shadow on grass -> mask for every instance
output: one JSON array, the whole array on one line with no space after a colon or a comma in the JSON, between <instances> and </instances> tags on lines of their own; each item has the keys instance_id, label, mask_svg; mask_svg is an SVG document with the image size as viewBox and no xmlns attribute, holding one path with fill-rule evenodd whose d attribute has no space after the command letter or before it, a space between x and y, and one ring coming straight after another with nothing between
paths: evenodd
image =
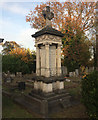
<instances>
[{"instance_id":1,"label":"shadow on grass","mask_svg":"<svg viewBox=\"0 0 98 120\"><path fill-rule=\"evenodd\" d=\"M34 118L38 116L35 114L31 114L24 109L22 108L18 105L13 102L12 99L6 96L2 96L2 118Z\"/></svg>"}]
</instances>

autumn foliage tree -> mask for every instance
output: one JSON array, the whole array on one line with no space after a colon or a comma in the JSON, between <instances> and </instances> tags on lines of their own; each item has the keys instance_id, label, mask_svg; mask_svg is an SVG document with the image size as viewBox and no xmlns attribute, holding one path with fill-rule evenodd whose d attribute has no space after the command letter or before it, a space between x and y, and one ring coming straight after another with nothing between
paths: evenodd
<instances>
[{"instance_id":1,"label":"autumn foliage tree","mask_svg":"<svg viewBox=\"0 0 98 120\"><path fill-rule=\"evenodd\" d=\"M49 5L51 9L54 13L54 17L51 21L52 23L52 27L53 27L63 32L65 35L62 41L63 43L62 51L62 55L64 56L63 64L65 64L65 60L67 62L66 60L70 60L69 66L72 67L76 65L79 66L80 64L85 65L86 65L90 58L89 46L91 45L88 38L87 37L90 30L91 32L91 28L92 30L94 26L95 12L94 10L96 6L94 5L97 3L93 2L74 2L70 1L72 2L51 2L41 3L41 4L36 6L34 10L35 11L30 11L30 12L26 17L26 21L29 22L30 22L31 27L33 27L39 29L43 28L46 24L44 23L46 22L42 14L42 10L46 7L45 6ZM78 65L77 63L78 61Z\"/></svg>"},{"instance_id":2,"label":"autumn foliage tree","mask_svg":"<svg viewBox=\"0 0 98 120\"><path fill-rule=\"evenodd\" d=\"M44 3L40 3L42 4L36 6L34 10L35 11L30 11L30 12L26 17L26 22L30 22L31 27L33 27L39 29L45 26L45 20L42 14L42 10L44 9L46 5L48 5L52 8L51 9L54 13L54 18L52 20L52 25L53 27L59 29L57 30L62 30L63 27L64 29L65 24L69 24L70 23L68 22L74 20L77 24L77 26L75 28L78 26L80 26L80 28L84 31L86 31L92 28L94 23L95 13L94 11L95 7L95 2L48 2ZM69 18L69 21L68 20Z\"/></svg>"},{"instance_id":3,"label":"autumn foliage tree","mask_svg":"<svg viewBox=\"0 0 98 120\"><path fill-rule=\"evenodd\" d=\"M5 54L9 54L10 52L11 51L16 48L20 48L20 45L18 44L14 41L6 41L2 46L3 48L2 53Z\"/></svg>"},{"instance_id":4,"label":"autumn foliage tree","mask_svg":"<svg viewBox=\"0 0 98 120\"><path fill-rule=\"evenodd\" d=\"M22 48L17 48L12 50L11 49L10 55L12 55L20 58L21 60L22 61L26 63L28 65L30 72L34 71L35 72L36 67L35 58L36 60L35 51L31 51L28 47L28 49Z\"/></svg>"},{"instance_id":5,"label":"autumn foliage tree","mask_svg":"<svg viewBox=\"0 0 98 120\"><path fill-rule=\"evenodd\" d=\"M74 33L73 31L70 31L70 34L66 29L66 32L64 37L62 41L63 41L63 45L62 54L64 58L62 62L63 62L63 65L67 66L69 72L70 71L75 71L73 70L78 69L81 65L84 66L88 66L89 61L90 57L91 53L90 55L89 47L91 44L88 40L88 39L82 31L81 32L79 28L78 27L78 31ZM71 25L67 26L69 27L69 31L70 30L72 29L71 26Z\"/></svg>"},{"instance_id":6,"label":"autumn foliage tree","mask_svg":"<svg viewBox=\"0 0 98 120\"><path fill-rule=\"evenodd\" d=\"M12 41L11 42L7 41L8 42L5 42L3 46L5 48L2 50L3 54L2 61L3 71L6 72L9 70L9 71L13 73L21 71L23 73L32 73L30 72L35 71L35 61L34 63L35 57L35 52L30 50L29 48L27 49L24 48L18 45L16 42Z\"/></svg>"}]
</instances>

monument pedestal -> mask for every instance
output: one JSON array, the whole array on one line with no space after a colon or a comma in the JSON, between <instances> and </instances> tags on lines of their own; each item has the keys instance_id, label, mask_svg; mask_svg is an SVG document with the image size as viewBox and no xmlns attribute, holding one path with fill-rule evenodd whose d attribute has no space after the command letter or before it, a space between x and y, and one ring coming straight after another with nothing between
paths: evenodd
<instances>
[{"instance_id":1,"label":"monument pedestal","mask_svg":"<svg viewBox=\"0 0 98 120\"><path fill-rule=\"evenodd\" d=\"M65 79L61 77L49 77L51 78L43 77L35 77L37 78L33 78L34 82L34 87L31 92L27 95L25 96L25 100L29 102L32 106L32 111L36 112L39 114L41 114L43 116L48 117L48 115L53 113L58 112L64 109L65 108L69 107L71 105L70 102L70 98L71 98L69 94L68 94L64 88L64 83ZM39 86L36 86L36 82L37 84ZM36 111L35 110L36 108Z\"/></svg>"}]
</instances>

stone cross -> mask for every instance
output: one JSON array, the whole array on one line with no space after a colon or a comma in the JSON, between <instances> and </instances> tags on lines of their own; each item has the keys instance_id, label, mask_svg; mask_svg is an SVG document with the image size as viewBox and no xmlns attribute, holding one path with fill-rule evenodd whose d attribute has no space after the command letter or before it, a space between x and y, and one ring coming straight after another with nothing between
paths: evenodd
<instances>
[{"instance_id":1,"label":"stone cross","mask_svg":"<svg viewBox=\"0 0 98 120\"><path fill-rule=\"evenodd\" d=\"M46 26L49 25L51 25L51 21L50 20L54 17L54 13L50 11L50 6L46 6L45 10L42 11L42 15L44 16L44 19L46 19Z\"/></svg>"}]
</instances>

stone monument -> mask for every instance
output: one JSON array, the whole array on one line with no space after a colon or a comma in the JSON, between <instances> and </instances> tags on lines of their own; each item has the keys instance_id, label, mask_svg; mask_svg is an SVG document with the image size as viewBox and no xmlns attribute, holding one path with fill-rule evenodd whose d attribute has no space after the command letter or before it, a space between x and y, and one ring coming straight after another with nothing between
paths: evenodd
<instances>
[{"instance_id":1,"label":"stone monument","mask_svg":"<svg viewBox=\"0 0 98 120\"><path fill-rule=\"evenodd\" d=\"M50 114L56 112L57 112L69 106L70 106L70 97L68 93L66 93L66 91L64 87L64 81L66 80L65 78L61 76L61 52L62 38L64 35L59 31L51 27L51 20L54 16L54 15L51 11L49 6L46 6L46 10L43 10L42 13L43 15L46 20L46 26L41 30L31 36L35 38L36 54L36 77L35 75L32 79L34 82L34 87L30 93L28 94L30 95L26 95L24 99L21 100L21 104L25 104L23 105L28 109L32 110L46 117ZM19 100L18 102L20 102ZM27 101L24 101L25 100Z\"/></svg>"},{"instance_id":2,"label":"stone monument","mask_svg":"<svg viewBox=\"0 0 98 120\"><path fill-rule=\"evenodd\" d=\"M44 17L45 20L46 18L46 25L44 28L32 35L35 39L36 53L36 79L35 77L33 78L34 82L34 87L31 93L30 94L31 96L36 98L40 100L42 99L45 100L45 103L43 103L44 105L46 104L48 105L44 106L43 114L49 113L49 111L54 111L54 106L56 109L56 105L60 110L60 103L61 105L61 106L65 107L69 105L68 103L71 103L69 102L70 96L66 92L64 86L64 84L65 78L61 76L61 54L62 38L64 35L59 31L53 28L52 28L51 24L51 20L54 16L53 11L52 13L49 6L46 6L46 9L42 11L42 13ZM42 109L41 107L40 109ZM41 112L42 114L42 111Z\"/></svg>"}]
</instances>

